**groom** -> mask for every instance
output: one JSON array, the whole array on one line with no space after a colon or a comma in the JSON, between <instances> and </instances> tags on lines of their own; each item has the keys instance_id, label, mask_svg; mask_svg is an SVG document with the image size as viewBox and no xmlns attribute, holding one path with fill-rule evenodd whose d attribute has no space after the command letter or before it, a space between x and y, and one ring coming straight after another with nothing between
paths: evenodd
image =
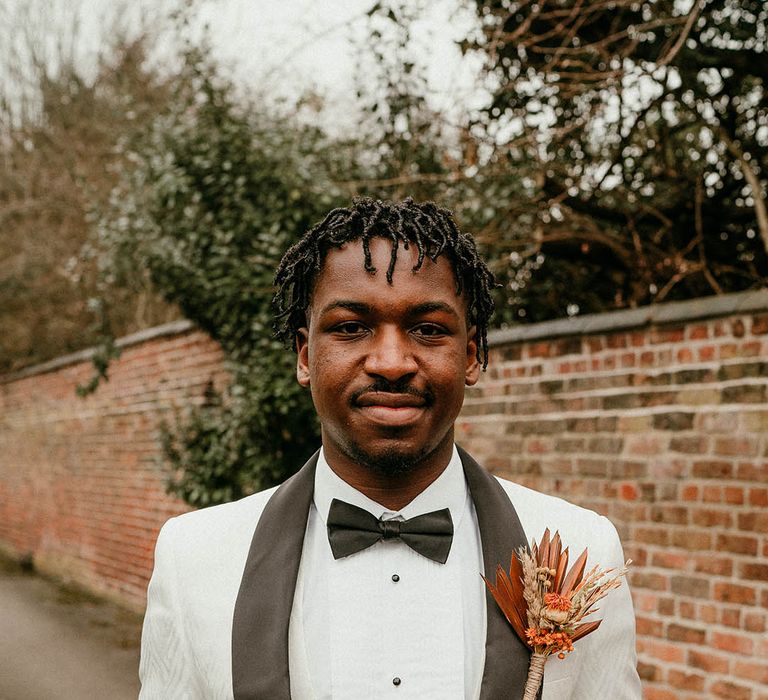
<instances>
[{"instance_id":1,"label":"groom","mask_svg":"<svg viewBox=\"0 0 768 700\"><path fill-rule=\"evenodd\" d=\"M349 208L333 210L286 253L276 273L278 333L297 350L297 380L310 391L322 428L322 447L296 475L279 487L236 502L183 515L167 522L159 535L142 639L141 698L150 700L234 698L240 700L410 698L444 700L521 698L530 655L486 592L480 574L492 575L498 563L508 566L511 553L548 529L559 531L574 553L589 547L589 566L620 567L624 560L616 531L607 519L557 499L490 476L454 443L454 423L462 405L464 388L476 383L488 357L487 337L493 279L469 235L459 231L449 212L430 203L396 203L359 199ZM581 700L636 700L642 695L635 667L634 616L626 584L603 600L601 628L579 642L564 660L552 658L545 669L543 698Z\"/></svg>"}]
</instances>

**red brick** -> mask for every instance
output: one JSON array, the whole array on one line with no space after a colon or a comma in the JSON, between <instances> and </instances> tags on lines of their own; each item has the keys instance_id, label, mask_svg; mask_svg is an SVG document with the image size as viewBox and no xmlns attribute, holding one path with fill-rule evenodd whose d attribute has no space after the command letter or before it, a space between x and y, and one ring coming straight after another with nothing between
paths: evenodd
<instances>
[{"instance_id":1,"label":"red brick","mask_svg":"<svg viewBox=\"0 0 768 700\"><path fill-rule=\"evenodd\" d=\"M650 340L652 344L665 343L675 343L684 340L685 334L685 329L682 327L669 327L671 328L657 329L652 329L650 336Z\"/></svg>"},{"instance_id":2,"label":"red brick","mask_svg":"<svg viewBox=\"0 0 768 700\"><path fill-rule=\"evenodd\" d=\"M636 366L636 358L634 353L630 352L628 353L623 353L620 357L620 363L622 368L630 368Z\"/></svg>"},{"instance_id":3,"label":"red brick","mask_svg":"<svg viewBox=\"0 0 768 700\"><path fill-rule=\"evenodd\" d=\"M667 640L701 645L705 643L706 639L706 633L705 629L691 627L674 623L668 626L667 631ZM731 648L727 650L733 651Z\"/></svg>"},{"instance_id":4,"label":"red brick","mask_svg":"<svg viewBox=\"0 0 768 700\"><path fill-rule=\"evenodd\" d=\"M720 618L720 622L723 626L735 628L741 628L741 608L726 608L721 611Z\"/></svg>"},{"instance_id":5,"label":"red brick","mask_svg":"<svg viewBox=\"0 0 768 700\"><path fill-rule=\"evenodd\" d=\"M747 631L760 633L764 633L766 630L766 614L762 612L745 612L743 622L743 628Z\"/></svg>"},{"instance_id":6,"label":"red brick","mask_svg":"<svg viewBox=\"0 0 768 700\"><path fill-rule=\"evenodd\" d=\"M668 577L663 575L642 571L633 571L631 574L631 584L633 588L654 590L659 591L667 591L669 586Z\"/></svg>"},{"instance_id":7,"label":"red brick","mask_svg":"<svg viewBox=\"0 0 768 700\"><path fill-rule=\"evenodd\" d=\"M768 481L768 469L765 464L759 464L744 462L738 464L737 468L736 476L739 480L765 482Z\"/></svg>"},{"instance_id":8,"label":"red brick","mask_svg":"<svg viewBox=\"0 0 768 700\"><path fill-rule=\"evenodd\" d=\"M721 503L723 499L723 487L718 484L705 484L701 490L701 500L705 503Z\"/></svg>"},{"instance_id":9,"label":"red brick","mask_svg":"<svg viewBox=\"0 0 768 700\"><path fill-rule=\"evenodd\" d=\"M696 340L707 339L709 336L709 329L707 325L700 325L688 326L688 338L692 340Z\"/></svg>"},{"instance_id":10,"label":"red brick","mask_svg":"<svg viewBox=\"0 0 768 700\"><path fill-rule=\"evenodd\" d=\"M745 501L745 491L743 487L739 486L727 486L723 488L724 500L727 504L734 505L742 505Z\"/></svg>"},{"instance_id":11,"label":"red brick","mask_svg":"<svg viewBox=\"0 0 768 700\"><path fill-rule=\"evenodd\" d=\"M643 650L646 655L658 660L670 663L682 664L684 660L685 654L684 648L677 644L673 644L666 642L645 638L644 637L641 641Z\"/></svg>"},{"instance_id":12,"label":"red brick","mask_svg":"<svg viewBox=\"0 0 768 700\"><path fill-rule=\"evenodd\" d=\"M681 600L678 606L679 610L679 615L683 618L689 620L698 620L698 615L697 606L692 602L684 600Z\"/></svg>"},{"instance_id":13,"label":"red brick","mask_svg":"<svg viewBox=\"0 0 768 700\"><path fill-rule=\"evenodd\" d=\"M731 576L734 568L733 560L729 558L719 557L708 554L704 556L699 555L694 557L693 561L694 565L693 568L695 572L711 574L721 576Z\"/></svg>"},{"instance_id":14,"label":"red brick","mask_svg":"<svg viewBox=\"0 0 768 700\"><path fill-rule=\"evenodd\" d=\"M733 473L733 466L731 462L719 460L719 461L706 460L694 462L692 466L692 474L695 478L714 479L726 479L731 477Z\"/></svg>"},{"instance_id":15,"label":"red brick","mask_svg":"<svg viewBox=\"0 0 768 700\"><path fill-rule=\"evenodd\" d=\"M719 622L719 610L717 606L710 604L699 604L697 614L697 619L701 622L709 624L714 624Z\"/></svg>"},{"instance_id":16,"label":"red brick","mask_svg":"<svg viewBox=\"0 0 768 700\"><path fill-rule=\"evenodd\" d=\"M690 436L675 436L671 439L669 447L671 451L687 454L707 454L709 447L709 440L707 436L696 435Z\"/></svg>"},{"instance_id":17,"label":"red brick","mask_svg":"<svg viewBox=\"0 0 768 700\"><path fill-rule=\"evenodd\" d=\"M685 672L675 669L670 669L667 675L668 682L672 687L691 692L699 692L703 691L705 678L699 674L689 672Z\"/></svg>"},{"instance_id":18,"label":"red brick","mask_svg":"<svg viewBox=\"0 0 768 700\"><path fill-rule=\"evenodd\" d=\"M693 551L700 550L710 550L712 547L713 535L706 531L696 531L688 529L675 529L671 534L671 545Z\"/></svg>"},{"instance_id":19,"label":"red brick","mask_svg":"<svg viewBox=\"0 0 768 700\"><path fill-rule=\"evenodd\" d=\"M716 542L716 547L718 551L726 551L738 554L752 555L756 555L758 550L758 541L756 537L752 536L731 535L725 534L718 534Z\"/></svg>"},{"instance_id":20,"label":"red brick","mask_svg":"<svg viewBox=\"0 0 768 700\"><path fill-rule=\"evenodd\" d=\"M683 485L681 489L681 499L684 501L694 501L698 500L700 492L699 486L695 485L687 484L689 485Z\"/></svg>"},{"instance_id":21,"label":"red brick","mask_svg":"<svg viewBox=\"0 0 768 700\"><path fill-rule=\"evenodd\" d=\"M745 530L751 532L764 533L768 533L768 512L753 512L749 513L740 513L738 516L738 528L741 530Z\"/></svg>"},{"instance_id":22,"label":"red brick","mask_svg":"<svg viewBox=\"0 0 768 700\"><path fill-rule=\"evenodd\" d=\"M710 583L709 579L700 577L679 575L670 577L670 587L672 592L678 595L702 598L708 598L710 594Z\"/></svg>"},{"instance_id":23,"label":"red brick","mask_svg":"<svg viewBox=\"0 0 768 700\"><path fill-rule=\"evenodd\" d=\"M695 525L706 527L730 527L733 521L733 517L731 512L727 510L708 508L700 508L694 510L691 515L691 522Z\"/></svg>"},{"instance_id":24,"label":"red brick","mask_svg":"<svg viewBox=\"0 0 768 700\"><path fill-rule=\"evenodd\" d=\"M738 456L747 457L757 455L758 449L758 443L756 439L747 437L725 437L719 438L715 441L714 451L715 455L722 456Z\"/></svg>"},{"instance_id":25,"label":"red brick","mask_svg":"<svg viewBox=\"0 0 768 700\"><path fill-rule=\"evenodd\" d=\"M692 649L688 651L687 657L689 666L702 670L708 673L727 674L729 671L729 657L715 654L710 651Z\"/></svg>"},{"instance_id":26,"label":"red brick","mask_svg":"<svg viewBox=\"0 0 768 700\"><path fill-rule=\"evenodd\" d=\"M748 580L753 580L768 583L768 564L746 562L740 565L739 569L740 573L740 578Z\"/></svg>"},{"instance_id":27,"label":"red brick","mask_svg":"<svg viewBox=\"0 0 768 700\"><path fill-rule=\"evenodd\" d=\"M768 664L764 660L762 663L755 661L742 661L736 660L734 666L734 676L745 681L750 680L763 685L768 685Z\"/></svg>"},{"instance_id":28,"label":"red brick","mask_svg":"<svg viewBox=\"0 0 768 700\"><path fill-rule=\"evenodd\" d=\"M538 342L536 343L532 343L527 346L527 357L532 358L546 358L550 357L552 348L551 344L548 342Z\"/></svg>"},{"instance_id":29,"label":"red brick","mask_svg":"<svg viewBox=\"0 0 768 700\"><path fill-rule=\"evenodd\" d=\"M684 570L690 559L690 555L674 551L663 550L653 552L651 558L651 565L656 568L662 568L678 570Z\"/></svg>"},{"instance_id":30,"label":"red brick","mask_svg":"<svg viewBox=\"0 0 768 700\"><path fill-rule=\"evenodd\" d=\"M637 500L639 496L639 492L638 488L636 484L629 483L625 483L620 485L619 490L619 497L623 500L627 500L632 501Z\"/></svg>"},{"instance_id":31,"label":"red brick","mask_svg":"<svg viewBox=\"0 0 768 700\"><path fill-rule=\"evenodd\" d=\"M762 335L768 333L768 314L763 314L761 315L756 315L752 317L751 330L752 335Z\"/></svg>"},{"instance_id":32,"label":"red brick","mask_svg":"<svg viewBox=\"0 0 768 700\"><path fill-rule=\"evenodd\" d=\"M663 623L659 620L638 615L636 618L636 634L647 637L663 637Z\"/></svg>"},{"instance_id":33,"label":"red brick","mask_svg":"<svg viewBox=\"0 0 768 700\"><path fill-rule=\"evenodd\" d=\"M668 506L651 506L651 520L654 522L662 522L668 525L687 525L689 520L689 515L688 508L683 506Z\"/></svg>"},{"instance_id":34,"label":"red brick","mask_svg":"<svg viewBox=\"0 0 768 700\"><path fill-rule=\"evenodd\" d=\"M616 349L623 348L627 347L627 343L628 339L626 335L618 333L607 335L606 342L606 346L611 349Z\"/></svg>"},{"instance_id":35,"label":"red brick","mask_svg":"<svg viewBox=\"0 0 768 700\"><path fill-rule=\"evenodd\" d=\"M747 686L726 681L714 681L710 687L710 692L713 696L730 700L751 700L752 694L751 689Z\"/></svg>"},{"instance_id":36,"label":"red brick","mask_svg":"<svg viewBox=\"0 0 768 700\"><path fill-rule=\"evenodd\" d=\"M719 601L747 605L755 605L757 600L757 595L755 589L751 587L737 584L727 583L714 583L714 599Z\"/></svg>"}]
</instances>

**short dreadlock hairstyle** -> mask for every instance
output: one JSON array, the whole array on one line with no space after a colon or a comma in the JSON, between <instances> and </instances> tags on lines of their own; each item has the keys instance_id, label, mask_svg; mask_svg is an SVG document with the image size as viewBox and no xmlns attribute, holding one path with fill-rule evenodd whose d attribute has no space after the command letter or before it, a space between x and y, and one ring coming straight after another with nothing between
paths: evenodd
<instances>
[{"instance_id":1,"label":"short dreadlock hairstyle","mask_svg":"<svg viewBox=\"0 0 768 700\"><path fill-rule=\"evenodd\" d=\"M298 330L307 325L306 314L314 284L329 251L358 240L362 242L365 270L374 274L369 242L376 236L391 241L391 259L385 276L391 285L400 244L406 250L412 243L418 249L418 259L413 269L421 269L425 256L434 261L443 254L450 262L456 281L456 293L464 295L467 305L468 324L476 326L478 339L477 358L485 369L488 361L487 329L494 305L490 292L496 284L493 275L478 253L473 237L459 230L450 211L431 202L415 203L410 197L401 202L382 201L366 197L355 199L349 208L335 208L320 222L308 230L302 238L285 253L275 275L276 292L272 300L276 318L274 326L276 335L288 345L294 344Z\"/></svg>"}]
</instances>

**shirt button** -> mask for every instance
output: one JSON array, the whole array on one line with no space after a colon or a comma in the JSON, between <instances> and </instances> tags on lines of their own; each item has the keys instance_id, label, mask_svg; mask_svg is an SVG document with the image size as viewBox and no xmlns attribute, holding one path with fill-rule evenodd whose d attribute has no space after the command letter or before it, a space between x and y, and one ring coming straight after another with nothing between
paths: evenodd
<instances>
[{"instance_id":1,"label":"shirt button","mask_svg":"<svg viewBox=\"0 0 768 700\"><path fill-rule=\"evenodd\" d=\"M393 582L397 583L398 581L399 583L400 578L398 574L393 574L391 578Z\"/></svg>"},{"instance_id":2,"label":"shirt button","mask_svg":"<svg viewBox=\"0 0 768 700\"><path fill-rule=\"evenodd\" d=\"M395 686L399 686L401 683L401 679L398 677L394 677L392 681L393 685Z\"/></svg>"}]
</instances>

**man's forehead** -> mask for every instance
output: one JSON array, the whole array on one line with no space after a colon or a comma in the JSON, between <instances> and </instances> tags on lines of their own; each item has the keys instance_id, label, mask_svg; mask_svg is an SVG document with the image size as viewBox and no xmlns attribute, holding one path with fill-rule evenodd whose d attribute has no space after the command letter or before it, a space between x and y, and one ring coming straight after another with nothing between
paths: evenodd
<instances>
[{"instance_id":1,"label":"man's forehead","mask_svg":"<svg viewBox=\"0 0 768 700\"><path fill-rule=\"evenodd\" d=\"M391 285L394 275L408 273L415 275L425 273L433 275L448 276L455 281L455 274L453 266L446 255L439 255L434 258L420 252L417 243L383 236L373 236L365 242L361 239L355 239L330 248L322 256L315 282L322 276L329 266L340 267L354 271L358 268L366 270L372 279L381 274Z\"/></svg>"},{"instance_id":2,"label":"man's forehead","mask_svg":"<svg viewBox=\"0 0 768 700\"><path fill-rule=\"evenodd\" d=\"M309 299L309 310L313 315L335 308L360 309L364 306L379 307L398 303L406 313L428 312L443 307L450 307L454 313L466 314L465 298L458 291L453 267L445 256L433 260L426 256L420 261L416 245L410 245L407 250L401 245L396 261L392 268L393 241L383 238L375 238L370 241L371 266L376 270L367 270L365 253L361 240L353 241L328 251L315 279Z\"/></svg>"}]
</instances>

